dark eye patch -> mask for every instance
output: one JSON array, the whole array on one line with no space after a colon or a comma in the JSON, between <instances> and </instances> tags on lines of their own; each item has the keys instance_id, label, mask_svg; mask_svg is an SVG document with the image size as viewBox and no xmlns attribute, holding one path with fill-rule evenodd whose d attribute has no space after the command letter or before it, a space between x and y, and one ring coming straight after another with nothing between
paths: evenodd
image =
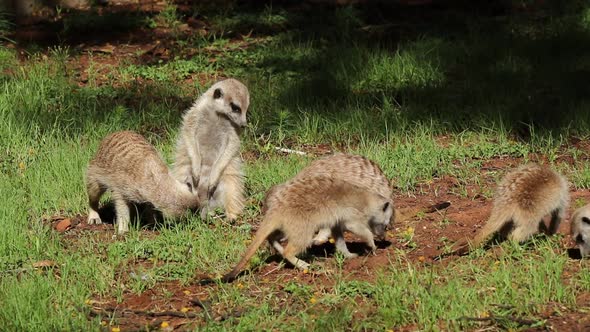
<instances>
[{"instance_id":1,"label":"dark eye patch","mask_svg":"<svg viewBox=\"0 0 590 332\"><path fill-rule=\"evenodd\" d=\"M231 101L230 106L232 110L232 112L238 113L242 113L240 112L242 111L240 107L232 102Z\"/></svg>"},{"instance_id":2,"label":"dark eye patch","mask_svg":"<svg viewBox=\"0 0 590 332\"><path fill-rule=\"evenodd\" d=\"M582 217L582 221L587 224L590 224L590 219L587 217Z\"/></svg>"}]
</instances>

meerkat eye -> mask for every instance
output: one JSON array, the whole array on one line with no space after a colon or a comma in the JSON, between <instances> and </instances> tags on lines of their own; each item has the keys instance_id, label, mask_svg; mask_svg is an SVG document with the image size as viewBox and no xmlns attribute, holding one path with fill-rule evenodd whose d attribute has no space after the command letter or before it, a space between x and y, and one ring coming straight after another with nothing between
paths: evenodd
<instances>
[{"instance_id":1,"label":"meerkat eye","mask_svg":"<svg viewBox=\"0 0 590 332\"><path fill-rule=\"evenodd\" d=\"M241 108L232 102L231 101L230 106L232 110L232 112L239 113L241 113Z\"/></svg>"},{"instance_id":2,"label":"meerkat eye","mask_svg":"<svg viewBox=\"0 0 590 332\"><path fill-rule=\"evenodd\" d=\"M216 99L222 98L223 94L220 88L218 88L214 90L213 98Z\"/></svg>"},{"instance_id":3,"label":"meerkat eye","mask_svg":"<svg viewBox=\"0 0 590 332\"><path fill-rule=\"evenodd\" d=\"M590 219L587 217L582 217L582 221L587 224L590 224Z\"/></svg>"},{"instance_id":4,"label":"meerkat eye","mask_svg":"<svg viewBox=\"0 0 590 332\"><path fill-rule=\"evenodd\" d=\"M576 238L576 240L575 238L577 244L583 244L585 242L583 237L582 234L578 234Z\"/></svg>"}]
</instances>

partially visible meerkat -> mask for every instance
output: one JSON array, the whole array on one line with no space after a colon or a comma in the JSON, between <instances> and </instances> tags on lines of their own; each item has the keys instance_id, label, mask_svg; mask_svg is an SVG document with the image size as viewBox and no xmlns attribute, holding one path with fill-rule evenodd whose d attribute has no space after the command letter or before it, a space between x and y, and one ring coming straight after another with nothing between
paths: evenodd
<instances>
[{"instance_id":1,"label":"partially visible meerkat","mask_svg":"<svg viewBox=\"0 0 590 332\"><path fill-rule=\"evenodd\" d=\"M336 232L350 231L362 238L372 250L376 250L373 236L383 236L386 228L389 223L393 210L390 199L345 181L324 176L315 176L307 178L296 178L287 182L286 186L281 189L281 196L275 198L273 204L266 209L266 213L254 238L240 262L228 273L223 277L223 281L230 282L243 270L249 260L263 243L268 239L282 256L294 266L300 269L305 269L309 267L308 263L296 257L313 244L314 236L318 230L325 228L332 229ZM284 248L278 241L286 238L288 242ZM339 248L348 252L346 245L343 241L344 248Z\"/></svg>"},{"instance_id":2,"label":"partially visible meerkat","mask_svg":"<svg viewBox=\"0 0 590 332\"><path fill-rule=\"evenodd\" d=\"M89 163L86 174L86 186L89 199L89 212L87 222L91 224L102 224L98 211L100 198L107 189L111 191L116 211L117 233L122 234L129 230L130 213L128 203L150 203L165 216L174 217L181 215L188 209L196 209L200 203L196 194L191 193L185 184L178 181L170 174L169 169L156 150L142 135L132 131L121 131L107 135L102 141L94 157Z\"/></svg>"},{"instance_id":3,"label":"partially visible meerkat","mask_svg":"<svg viewBox=\"0 0 590 332\"><path fill-rule=\"evenodd\" d=\"M462 240L453 246L459 249L452 250L452 254L466 254L471 248L475 248L487 241L496 233L515 241L522 242L540 232L551 235L556 233L569 203L568 183L564 177L550 168L533 163L528 163L508 172L502 179L498 185L495 193L491 215L485 225L472 240ZM551 214L551 219L548 226L542 219Z\"/></svg>"},{"instance_id":4,"label":"partially visible meerkat","mask_svg":"<svg viewBox=\"0 0 590 332\"><path fill-rule=\"evenodd\" d=\"M240 134L247 124L246 114L249 106L249 92L246 86L237 80L233 79L227 79L216 83L197 99L193 106L185 113L177 144L173 173L175 178L179 181L186 184L191 190L197 193L202 205L202 217L205 217L208 211L219 206L223 207L227 218L232 220L242 213L245 204L244 191L244 175L242 169L242 162L239 155L240 149Z\"/></svg>"},{"instance_id":5,"label":"partially visible meerkat","mask_svg":"<svg viewBox=\"0 0 590 332\"><path fill-rule=\"evenodd\" d=\"M392 199L393 193L393 189L389 181L377 163L363 156L343 153L337 153L332 155L315 160L297 174L293 179L317 176L325 176L342 180L380 195L384 197ZM420 212L430 213L448 207L451 203L446 202L433 205L425 208L419 207L415 208L395 209L391 216L390 225L396 221L405 219ZM278 184L269 189L263 201L262 213L272 205L275 200L281 196L281 190L288 184ZM325 243L333 234L331 228L325 228L318 231L314 239L314 245L319 245ZM334 236L334 240L343 242L343 238ZM356 255L345 252L342 253L349 257L354 257ZM342 242L336 246L343 247Z\"/></svg>"},{"instance_id":6,"label":"partially visible meerkat","mask_svg":"<svg viewBox=\"0 0 590 332\"><path fill-rule=\"evenodd\" d=\"M571 234L576 243L576 248L580 250L580 255L583 257L590 255L590 203L576 210L573 214L571 220Z\"/></svg>"}]
</instances>

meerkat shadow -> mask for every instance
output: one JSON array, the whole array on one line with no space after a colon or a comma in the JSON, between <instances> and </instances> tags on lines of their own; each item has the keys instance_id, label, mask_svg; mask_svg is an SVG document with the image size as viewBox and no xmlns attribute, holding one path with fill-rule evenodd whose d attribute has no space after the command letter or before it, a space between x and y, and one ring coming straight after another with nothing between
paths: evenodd
<instances>
[{"instance_id":1,"label":"meerkat shadow","mask_svg":"<svg viewBox=\"0 0 590 332\"><path fill-rule=\"evenodd\" d=\"M567 250L567 254L570 259L581 260L583 257L579 248L568 248Z\"/></svg>"},{"instance_id":2,"label":"meerkat shadow","mask_svg":"<svg viewBox=\"0 0 590 332\"><path fill-rule=\"evenodd\" d=\"M156 209L155 209L153 205L149 203L130 203L129 205L130 217L131 223L139 228L155 229L159 227L166 227L169 223L166 222L162 213ZM110 201L104 204L99 208L98 212L103 223L115 225L116 221L116 214L114 202Z\"/></svg>"},{"instance_id":3,"label":"meerkat shadow","mask_svg":"<svg viewBox=\"0 0 590 332\"><path fill-rule=\"evenodd\" d=\"M305 253L305 257L318 258L320 257L323 258L333 257L336 253L336 249L335 244L327 242L320 245L314 245L309 248ZM347 247L351 253L359 254L359 256L368 255L370 252L370 248L363 242L351 242L347 241ZM378 240L374 242L378 249L385 249L392 245L392 242L385 240ZM277 263L283 261L283 257L277 253L268 257L265 262L268 263L276 262ZM292 265L287 262L290 267Z\"/></svg>"}]
</instances>

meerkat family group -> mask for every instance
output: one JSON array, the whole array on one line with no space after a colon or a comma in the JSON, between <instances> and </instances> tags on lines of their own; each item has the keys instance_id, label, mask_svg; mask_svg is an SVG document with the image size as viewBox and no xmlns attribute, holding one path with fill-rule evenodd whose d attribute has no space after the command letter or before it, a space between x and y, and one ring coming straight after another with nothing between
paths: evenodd
<instances>
[{"instance_id":1,"label":"meerkat family group","mask_svg":"<svg viewBox=\"0 0 590 332\"><path fill-rule=\"evenodd\" d=\"M240 135L247 123L247 113L250 102L249 91L244 84L234 79L227 79L216 83L203 93L184 115L176 146L175 159L171 170L154 147L140 134L130 131L112 133L103 139L86 172L86 184L89 201L88 224L97 224L102 222L98 213L100 196L109 189L115 206L117 234L128 232L130 218L129 203L149 203L167 217L178 217L190 210L199 210L203 219L215 208L221 207L230 221L242 214L245 205L244 176L240 154ZM403 213L394 208L392 186L379 166L365 157L341 153L315 160L287 182L273 186L267 192L263 202L263 219L252 242L237 265L223 277L223 281L232 281L242 271L260 246L266 241L287 261L297 268L306 269L310 265L297 257L312 245L319 245L333 239L337 251L347 258L358 256L348 250L343 233L348 230L363 240L373 252L377 249L374 238L384 238L387 228L397 220L403 218ZM555 171L537 164L526 164L508 172L499 183L495 193L490 218L474 238L466 238L455 243L450 253L462 255L487 242L494 235L521 242L538 233L555 234L568 206L569 196L567 180ZM575 211L572 217L571 233L582 256L590 255L590 204ZM415 213L420 209L409 209Z\"/></svg>"}]
</instances>

